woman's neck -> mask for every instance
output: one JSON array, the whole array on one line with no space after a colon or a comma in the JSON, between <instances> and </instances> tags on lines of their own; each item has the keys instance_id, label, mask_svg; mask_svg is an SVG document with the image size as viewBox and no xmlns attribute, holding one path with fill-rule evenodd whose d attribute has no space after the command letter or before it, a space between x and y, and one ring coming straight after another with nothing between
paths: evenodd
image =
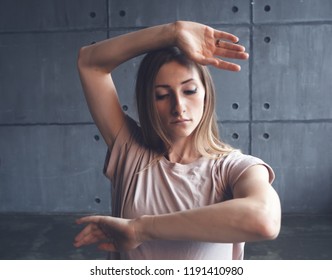
<instances>
[{"instance_id":1,"label":"woman's neck","mask_svg":"<svg viewBox=\"0 0 332 280\"><path fill-rule=\"evenodd\" d=\"M176 163L180 163L185 164L193 162L202 156L200 154L197 150L192 140L188 141L183 141L185 142L178 141L174 143L166 156L170 162Z\"/></svg>"}]
</instances>

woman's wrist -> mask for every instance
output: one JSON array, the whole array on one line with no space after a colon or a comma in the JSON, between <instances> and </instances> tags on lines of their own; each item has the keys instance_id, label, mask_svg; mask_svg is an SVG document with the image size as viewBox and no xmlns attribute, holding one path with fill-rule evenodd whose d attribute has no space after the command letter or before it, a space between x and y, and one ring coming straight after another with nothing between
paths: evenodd
<instances>
[{"instance_id":1,"label":"woman's wrist","mask_svg":"<svg viewBox=\"0 0 332 280\"><path fill-rule=\"evenodd\" d=\"M155 239L155 229L154 222L155 216L149 215L145 215L138 218L134 219L134 225L137 238L138 241L141 242L149 241L150 240Z\"/></svg>"},{"instance_id":2,"label":"woman's wrist","mask_svg":"<svg viewBox=\"0 0 332 280\"><path fill-rule=\"evenodd\" d=\"M179 40L181 36L181 32L183 32L185 23L184 21L176 21L172 23L171 24L172 31L173 37L173 42L172 40L173 46L178 46Z\"/></svg>"},{"instance_id":3,"label":"woman's wrist","mask_svg":"<svg viewBox=\"0 0 332 280\"><path fill-rule=\"evenodd\" d=\"M176 22L168 23L162 26L161 35L163 39L163 44L165 47L172 46L176 46L177 44L178 30L178 26L179 24L177 20Z\"/></svg>"}]
</instances>

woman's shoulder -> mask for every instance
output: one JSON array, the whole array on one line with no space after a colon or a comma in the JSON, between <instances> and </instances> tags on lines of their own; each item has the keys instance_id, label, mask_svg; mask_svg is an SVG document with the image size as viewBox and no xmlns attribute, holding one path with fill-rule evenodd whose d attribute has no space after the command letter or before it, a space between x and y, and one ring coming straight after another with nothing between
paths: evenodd
<instances>
[{"instance_id":1,"label":"woman's shoulder","mask_svg":"<svg viewBox=\"0 0 332 280\"><path fill-rule=\"evenodd\" d=\"M227 180L230 185L234 185L238 179L246 170L252 166L257 165L261 165L265 166L268 170L270 175L270 182L272 182L275 177L274 172L270 165L260 158L256 156L243 153L239 150L234 150L226 155L219 158L216 162L216 171L220 173L219 175L223 178Z\"/></svg>"},{"instance_id":2,"label":"woman's shoulder","mask_svg":"<svg viewBox=\"0 0 332 280\"><path fill-rule=\"evenodd\" d=\"M220 165L230 165L244 163L246 162L251 163L249 162L256 163L261 163L264 161L263 160L253 155L246 154L237 149L234 149L234 150L224 155L220 156L216 162Z\"/></svg>"},{"instance_id":3,"label":"woman's shoulder","mask_svg":"<svg viewBox=\"0 0 332 280\"><path fill-rule=\"evenodd\" d=\"M137 162L140 158L141 163L147 165L150 158L151 154L144 144L142 133L141 129L138 123L130 116L126 115L124 122L120 130L116 136L113 146L108 148L105 161L104 168L104 174L109 178L113 178L115 170L116 170L115 166L122 166L123 169L126 166L134 167Z\"/></svg>"},{"instance_id":4,"label":"woman's shoulder","mask_svg":"<svg viewBox=\"0 0 332 280\"><path fill-rule=\"evenodd\" d=\"M125 115L124 121L118 133L115 138L115 140L112 147L109 147L108 152L108 156L113 155L119 156L119 153L123 153L127 154L129 151L133 151L144 150L145 148L141 129L138 123L133 118L128 115Z\"/></svg>"}]
</instances>

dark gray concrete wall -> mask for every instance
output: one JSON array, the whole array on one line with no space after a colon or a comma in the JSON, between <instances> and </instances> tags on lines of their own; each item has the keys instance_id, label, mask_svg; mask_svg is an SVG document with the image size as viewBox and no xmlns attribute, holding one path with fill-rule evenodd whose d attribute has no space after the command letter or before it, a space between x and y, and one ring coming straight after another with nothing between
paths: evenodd
<instances>
[{"instance_id":1,"label":"dark gray concrete wall","mask_svg":"<svg viewBox=\"0 0 332 280\"><path fill-rule=\"evenodd\" d=\"M102 170L106 148L90 116L82 93L76 68L77 53L80 46L147 26L173 21L178 19L198 21L237 34L250 53L250 60L242 63L241 73L231 73L211 69L218 93L217 112L221 133L225 141L244 151L262 158L274 167L277 177L273 185L280 195L284 213L323 213L332 212L332 133L332 112L330 104L332 100L332 57L330 48L332 41L332 2L328 0L210 0L70 0L0 0L0 212L108 212L110 208L109 182L103 177ZM141 58L137 57L119 67L114 75L123 108L129 114L136 117L133 93L136 69Z\"/></svg>"}]
</instances>

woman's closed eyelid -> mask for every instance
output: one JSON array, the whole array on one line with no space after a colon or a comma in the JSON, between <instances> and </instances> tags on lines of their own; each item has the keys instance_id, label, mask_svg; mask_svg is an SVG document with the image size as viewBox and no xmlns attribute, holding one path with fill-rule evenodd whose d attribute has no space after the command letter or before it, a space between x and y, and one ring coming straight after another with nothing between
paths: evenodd
<instances>
[{"instance_id":1,"label":"woman's closed eyelid","mask_svg":"<svg viewBox=\"0 0 332 280\"><path fill-rule=\"evenodd\" d=\"M192 94L197 93L198 88L196 86L195 88L189 89L185 89L183 92L187 94Z\"/></svg>"},{"instance_id":2,"label":"woman's closed eyelid","mask_svg":"<svg viewBox=\"0 0 332 280\"><path fill-rule=\"evenodd\" d=\"M160 92L159 91L155 92L155 96L157 100L161 100L164 99L172 94L173 91L171 90L167 90L169 91L162 92L164 91ZM181 90L184 94L189 95L194 94L198 92L198 87L196 86L193 87L185 88Z\"/></svg>"},{"instance_id":3,"label":"woman's closed eyelid","mask_svg":"<svg viewBox=\"0 0 332 280\"><path fill-rule=\"evenodd\" d=\"M161 100L164 99L169 96L169 93L156 93L155 96L157 100Z\"/></svg>"}]
</instances>

